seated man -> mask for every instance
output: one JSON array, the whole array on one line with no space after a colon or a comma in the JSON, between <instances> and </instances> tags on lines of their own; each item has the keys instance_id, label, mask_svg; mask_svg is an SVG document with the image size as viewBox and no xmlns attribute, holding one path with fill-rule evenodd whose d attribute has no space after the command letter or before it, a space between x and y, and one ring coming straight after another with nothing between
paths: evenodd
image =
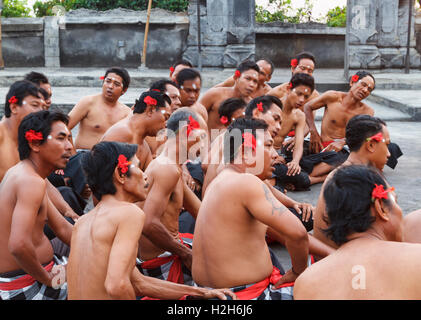
<instances>
[{"instance_id":1,"label":"seated man","mask_svg":"<svg viewBox=\"0 0 421 320\"><path fill-rule=\"evenodd\" d=\"M140 162L140 169L145 170L152 160L152 154L148 144L144 139L148 136L156 136L160 130L165 129L165 124L171 114L170 107L171 102L168 96L159 92L153 91L146 91L141 94L139 100L136 100L132 114L116 123L106 131L100 141L113 141L124 142L138 145L137 156Z\"/></svg>"},{"instance_id":2,"label":"seated man","mask_svg":"<svg viewBox=\"0 0 421 320\"><path fill-rule=\"evenodd\" d=\"M179 234L179 217L182 207L196 218L200 205L200 201L194 193L187 186L183 178L182 165L188 159L193 147L197 147L206 134L199 124L197 115L188 108L181 108L171 115L167 122L167 140L160 155L151 161L145 172L148 176L149 188L149 193L143 205L143 210L146 214L144 229L139 245L138 258L138 267L143 274L152 276L178 283L193 284L190 271L192 260L191 250L192 240L192 234Z\"/></svg>"},{"instance_id":3,"label":"seated man","mask_svg":"<svg viewBox=\"0 0 421 320\"><path fill-rule=\"evenodd\" d=\"M30 81L34 83L39 87L42 94L44 98L45 104L45 110L47 110L51 107L52 99L51 101L52 93L51 84L50 84L48 79L44 74L36 72L31 72L27 74L26 73L24 80Z\"/></svg>"},{"instance_id":4,"label":"seated man","mask_svg":"<svg viewBox=\"0 0 421 320\"><path fill-rule=\"evenodd\" d=\"M208 120L208 116L207 111L203 105L197 100L199 100L202 83L202 79L200 73L196 70L191 68L187 68L180 71L177 76L176 81L179 87L181 104L182 106L189 107L203 118L206 123Z\"/></svg>"},{"instance_id":5,"label":"seated man","mask_svg":"<svg viewBox=\"0 0 421 320\"><path fill-rule=\"evenodd\" d=\"M79 131L74 144L76 150L90 150L92 146L99 142L103 135L111 126L129 115L131 111L129 107L118 101L121 96L125 94L130 84L130 77L128 73L124 68L114 67L107 70L103 79L102 93L82 98L69 113L69 129L71 130L79 123Z\"/></svg>"},{"instance_id":6,"label":"seated man","mask_svg":"<svg viewBox=\"0 0 421 320\"><path fill-rule=\"evenodd\" d=\"M349 92L327 91L317 98L306 103L304 107L307 123L310 129L310 148L312 152L316 154L322 151L335 151L337 156L330 161L325 161L326 165L324 170L320 170L318 173L320 177L326 174L345 161L349 154L348 150L345 146L345 132L347 123L352 117L362 114L374 115L374 110L361 100L366 99L375 88L375 79L370 73L363 71L358 71L350 80L350 88ZM391 155L388 161L388 165L393 169L397 165L397 160L402 154L400 148L395 144L389 144L389 148ZM321 135L319 135L315 124L313 111L323 107L325 108L321 127Z\"/></svg>"},{"instance_id":7,"label":"seated man","mask_svg":"<svg viewBox=\"0 0 421 320\"><path fill-rule=\"evenodd\" d=\"M193 68L193 65L188 61L184 59L180 59L182 60L179 60L170 67L170 72L169 76L172 81L174 82L178 81L175 79L177 79L178 73L182 70L189 68Z\"/></svg>"},{"instance_id":8,"label":"seated man","mask_svg":"<svg viewBox=\"0 0 421 320\"><path fill-rule=\"evenodd\" d=\"M301 274L295 282L294 293L294 299L312 300L316 299L365 300L384 299L388 300L401 299L412 300L421 299L421 279L419 271L421 267L421 245L402 242L402 211L397 203L397 195L377 170L366 166L354 165L339 168L327 183L323 192L329 221L329 226L325 231L327 235L339 248L332 254L311 266Z\"/></svg>"},{"instance_id":9,"label":"seated man","mask_svg":"<svg viewBox=\"0 0 421 320\"><path fill-rule=\"evenodd\" d=\"M15 299L66 299L67 293L67 286L65 282L65 270L56 266L66 262L60 258L54 255L52 245L43 232L46 222L50 226L56 235L65 243L69 245L72 231L72 225L66 221L53 205L47 194L47 184L46 177L53 171L57 169L63 169L68 161L72 148L70 141L70 132L67 127L68 119L66 115L60 113L45 111L40 111L29 115L24 118L19 127L18 137L20 162L7 171L0 186L0 205L2 209L0 213L0 279L0 296L2 300Z\"/></svg>"},{"instance_id":10,"label":"seated man","mask_svg":"<svg viewBox=\"0 0 421 320\"><path fill-rule=\"evenodd\" d=\"M210 133L212 129L223 129L224 125L220 123L218 109L222 102L230 98L238 98L244 100L247 104L252 100L252 96L256 91L258 84L259 72L260 70L258 65L253 61L247 60L240 63L235 74L235 84L231 87L219 87L210 89L201 97L200 101L206 109L208 114L208 128ZM211 134L211 138L214 138Z\"/></svg>"},{"instance_id":11,"label":"seated man","mask_svg":"<svg viewBox=\"0 0 421 320\"><path fill-rule=\"evenodd\" d=\"M315 68L316 60L313 54L309 52L300 52L295 58L291 60L291 75L294 76L295 74L302 73L312 76ZM289 81L274 88L267 93L268 95L272 95L282 99L287 93L289 85ZM313 99L319 96L318 90L314 90L310 96L309 100Z\"/></svg>"},{"instance_id":12,"label":"seated man","mask_svg":"<svg viewBox=\"0 0 421 320\"><path fill-rule=\"evenodd\" d=\"M268 59L264 58L257 61L256 63L259 67L260 71L259 72L259 77L258 86L254 94L252 94L252 99L267 94L272 88L268 83L270 80L275 69L273 62ZM230 77L223 82L213 87L233 87L235 84L235 75Z\"/></svg>"},{"instance_id":13,"label":"seated man","mask_svg":"<svg viewBox=\"0 0 421 320\"><path fill-rule=\"evenodd\" d=\"M74 228L71 245L72 248L67 268L68 274L68 287L69 299L85 300L90 299L133 299L137 296L144 296L163 299L181 299L186 295L198 298L208 298L217 297L221 299L226 299L225 294L235 297L227 290L212 290L176 284L144 276L135 267L138 244L145 218L143 211L136 206L133 202L145 200L147 193L147 178L139 167L139 161L136 156L138 145L115 142L102 142L94 146L91 152L84 155L82 162L89 184L96 196L100 201L96 207L78 221Z\"/></svg>"},{"instance_id":14,"label":"seated man","mask_svg":"<svg viewBox=\"0 0 421 320\"><path fill-rule=\"evenodd\" d=\"M348 122L346 130L346 142L351 151L349 156L342 166L357 164L372 166L382 171L390 156L388 149L390 142L390 136L386 125L381 119L367 115L359 115L354 117ZM330 173L322 187L317 204L314 219L314 236L321 241L330 246L336 249L338 246L330 239L326 235L323 231L328 227L326 210L323 190L328 182L329 178L333 175L334 171Z\"/></svg>"},{"instance_id":15,"label":"seated man","mask_svg":"<svg viewBox=\"0 0 421 320\"><path fill-rule=\"evenodd\" d=\"M421 243L420 229L421 227L421 210L417 210L408 214L404 217L403 224L403 241L407 242L416 243Z\"/></svg>"},{"instance_id":16,"label":"seated man","mask_svg":"<svg viewBox=\"0 0 421 320\"><path fill-rule=\"evenodd\" d=\"M308 244L307 232L298 219L274 197L262 180L271 176L273 168L271 164L273 140L267 130L268 126L264 121L253 119L239 119L230 125L225 134L224 145L224 159L227 166L210 184L204 198L197 217L193 250L193 279L198 285L215 288L231 287L239 299L292 299L291 284L307 266ZM273 266L265 238L268 225L285 236L285 243L292 260L292 268L282 276L277 268ZM283 285L288 283L288 288L282 288Z\"/></svg>"}]
</instances>

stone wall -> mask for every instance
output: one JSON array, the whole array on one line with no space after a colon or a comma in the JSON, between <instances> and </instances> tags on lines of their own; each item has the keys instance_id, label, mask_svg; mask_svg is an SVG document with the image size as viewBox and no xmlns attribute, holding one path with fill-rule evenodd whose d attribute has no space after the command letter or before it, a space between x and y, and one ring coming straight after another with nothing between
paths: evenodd
<instances>
[{"instance_id":1,"label":"stone wall","mask_svg":"<svg viewBox=\"0 0 421 320\"><path fill-rule=\"evenodd\" d=\"M290 61L293 56L302 51L310 51L316 56L317 68L343 68L344 64L345 38L346 28L331 28L321 24L292 24L268 23L266 24L257 24L256 29L256 58L268 58L274 63L276 67L285 68L290 67Z\"/></svg>"}]
</instances>

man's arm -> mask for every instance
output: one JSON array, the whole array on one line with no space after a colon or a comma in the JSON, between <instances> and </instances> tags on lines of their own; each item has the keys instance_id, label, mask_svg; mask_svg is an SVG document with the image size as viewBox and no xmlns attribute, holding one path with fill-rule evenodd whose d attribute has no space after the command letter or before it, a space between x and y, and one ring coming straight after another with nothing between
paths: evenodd
<instances>
[{"instance_id":1,"label":"man's arm","mask_svg":"<svg viewBox=\"0 0 421 320\"><path fill-rule=\"evenodd\" d=\"M73 227L72 224L67 221L60 213L54 205L47 195L48 206L47 209L47 223L53 231L56 236L62 241L69 246L70 246Z\"/></svg>"},{"instance_id":2,"label":"man's arm","mask_svg":"<svg viewBox=\"0 0 421 320\"><path fill-rule=\"evenodd\" d=\"M180 178L178 174L174 172L174 167L165 168L162 165L161 170L155 170L154 180L144 205L143 210L146 216L143 234L152 242L157 246L180 257L185 265L189 268L191 268L192 254L191 249L185 246L175 239L173 237L162 223L161 218L165 211L168 205L169 199Z\"/></svg>"},{"instance_id":3,"label":"man's arm","mask_svg":"<svg viewBox=\"0 0 421 320\"><path fill-rule=\"evenodd\" d=\"M304 136L304 132L306 123L306 121L304 113L297 109L297 121L295 129L295 143L293 153L293 158L291 162L287 163L288 170L287 173L288 176L294 176L300 174L301 170L300 163L303 153Z\"/></svg>"},{"instance_id":4,"label":"man's arm","mask_svg":"<svg viewBox=\"0 0 421 320\"><path fill-rule=\"evenodd\" d=\"M214 86L214 88L219 87L233 87L235 83L234 77L232 76L228 78L225 81Z\"/></svg>"},{"instance_id":5,"label":"man's arm","mask_svg":"<svg viewBox=\"0 0 421 320\"><path fill-rule=\"evenodd\" d=\"M16 204L13 212L11 224L10 235L8 243L8 249L15 259L18 265L27 273L40 282L47 286L51 287L52 278L52 274L46 271L42 266L37 257L36 251L32 239L36 220L44 200L46 189L45 181L38 178L28 178L18 184L16 199Z\"/></svg>"},{"instance_id":6,"label":"man's arm","mask_svg":"<svg viewBox=\"0 0 421 320\"><path fill-rule=\"evenodd\" d=\"M196 219L200 208L201 202L199 198L196 195L188 186L184 180L183 183L183 205L185 210L186 210Z\"/></svg>"},{"instance_id":7,"label":"man's arm","mask_svg":"<svg viewBox=\"0 0 421 320\"><path fill-rule=\"evenodd\" d=\"M304 106L304 111L306 118L306 122L308 126L310 133L310 149L315 153L319 153L323 148L321 138L317 130L315 123L315 117L313 111L321 108L326 106L333 101L336 97L336 91L328 91L314 99L310 100Z\"/></svg>"},{"instance_id":8,"label":"man's arm","mask_svg":"<svg viewBox=\"0 0 421 320\"><path fill-rule=\"evenodd\" d=\"M145 217L142 211L137 207L133 205L127 205L120 209L118 213L119 217L116 233L114 237L109 257L107 272L104 285L107 293L112 299L133 300L136 298L134 287L131 282L131 278L136 258L138 246L138 241L141 235Z\"/></svg>"},{"instance_id":9,"label":"man's arm","mask_svg":"<svg viewBox=\"0 0 421 320\"><path fill-rule=\"evenodd\" d=\"M68 217L76 221L80 217L73 210L70 206L64 199L58 189L52 185L50 181L47 179L45 179L47 184L47 192L48 196L52 203L63 216Z\"/></svg>"},{"instance_id":10,"label":"man's arm","mask_svg":"<svg viewBox=\"0 0 421 320\"><path fill-rule=\"evenodd\" d=\"M81 121L85 118L88 113L89 109L89 104L87 100L89 98L85 97L80 100L73 108L68 114L69 118L69 122L68 126L69 130L71 130Z\"/></svg>"},{"instance_id":11,"label":"man's arm","mask_svg":"<svg viewBox=\"0 0 421 320\"><path fill-rule=\"evenodd\" d=\"M244 181L245 190L244 195L245 206L255 218L270 227L271 227L284 236L285 240L285 245L291 257L293 269L288 272L288 276L283 276L283 283L287 280L292 281L307 268L307 259L309 250L308 237L307 233L304 227L297 217L293 214L282 204L275 198L267 186L255 177L253 182L251 178L247 177L251 181Z\"/></svg>"}]
</instances>

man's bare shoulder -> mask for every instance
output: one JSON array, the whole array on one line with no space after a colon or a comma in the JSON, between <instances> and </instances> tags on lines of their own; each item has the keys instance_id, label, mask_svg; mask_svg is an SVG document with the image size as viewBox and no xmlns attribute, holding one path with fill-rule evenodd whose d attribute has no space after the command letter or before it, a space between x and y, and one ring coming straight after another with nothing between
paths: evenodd
<instances>
[{"instance_id":1,"label":"man's bare shoulder","mask_svg":"<svg viewBox=\"0 0 421 320\"><path fill-rule=\"evenodd\" d=\"M283 83L285 84L281 84L273 88L266 93L266 95L270 95L278 97L279 99L283 97L284 96L286 91L287 83Z\"/></svg>"},{"instance_id":2,"label":"man's bare shoulder","mask_svg":"<svg viewBox=\"0 0 421 320\"><path fill-rule=\"evenodd\" d=\"M82 97L77 103L75 107L78 106L83 107L87 107L92 106L97 102L101 95L99 94L95 94L97 95L90 95Z\"/></svg>"},{"instance_id":3,"label":"man's bare shoulder","mask_svg":"<svg viewBox=\"0 0 421 320\"><path fill-rule=\"evenodd\" d=\"M105 133L101 139L101 141L114 141L132 143L134 134L126 122L124 118L110 127Z\"/></svg>"},{"instance_id":4,"label":"man's bare shoulder","mask_svg":"<svg viewBox=\"0 0 421 320\"><path fill-rule=\"evenodd\" d=\"M374 109L366 104L367 103L362 102L363 113L369 115L374 116L375 111L374 110Z\"/></svg>"}]
</instances>

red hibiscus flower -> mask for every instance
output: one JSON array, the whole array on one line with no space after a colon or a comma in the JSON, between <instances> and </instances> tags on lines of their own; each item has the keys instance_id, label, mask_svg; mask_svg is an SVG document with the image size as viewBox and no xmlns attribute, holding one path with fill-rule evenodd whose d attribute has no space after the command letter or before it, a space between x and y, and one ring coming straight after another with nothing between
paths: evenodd
<instances>
[{"instance_id":1,"label":"red hibiscus flower","mask_svg":"<svg viewBox=\"0 0 421 320\"><path fill-rule=\"evenodd\" d=\"M127 172L128 170L128 168L131 163L131 162L126 160L128 159L123 155L119 155L118 160L118 164L117 166L123 174Z\"/></svg>"}]
</instances>

